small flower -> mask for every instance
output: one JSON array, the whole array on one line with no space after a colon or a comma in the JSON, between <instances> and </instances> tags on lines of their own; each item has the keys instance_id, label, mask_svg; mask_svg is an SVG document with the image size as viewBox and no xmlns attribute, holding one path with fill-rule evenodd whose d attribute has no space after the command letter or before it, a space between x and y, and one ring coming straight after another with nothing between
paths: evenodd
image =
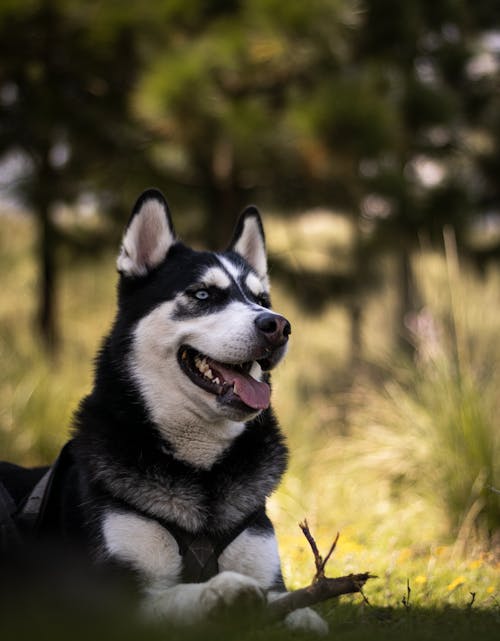
<instances>
[{"instance_id":1,"label":"small flower","mask_svg":"<svg viewBox=\"0 0 500 641\"><path fill-rule=\"evenodd\" d=\"M483 563L482 559L476 559L478 560L471 561L469 564L469 569L476 569L481 567Z\"/></svg>"},{"instance_id":2,"label":"small flower","mask_svg":"<svg viewBox=\"0 0 500 641\"><path fill-rule=\"evenodd\" d=\"M489 594L493 594L495 591L495 587L493 586L488 586L486 590L487 593Z\"/></svg>"},{"instance_id":3,"label":"small flower","mask_svg":"<svg viewBox=\"0 0 500 641\"><path fill-rule=\"evenodd\" d=\"M448 591L452 591L454 590L461 585L465 583L465 578L462 576L460 576L456 578L447 586Z\"/></svg>"},{"instance_id":4,"label":"small flower","mask_svg":"<svg viewBox=\"0 0 500 641\"><path fill-rule=\"evenodd\" d=\"M412 550L409 548L405 548L400 551L400 552L397 559L397 563L403 563L409 560L412 556Z\"/></svg>"},{"instance_id":5,"label":"small flower","mask_svg":"<svg viewBox=\"0 0 500 641\"><path fill-rule=\"evenodd\" d=\"M415 584L423 585L424 584L427 582L427 577L423 575L417 575L414 580Z\"/></svg>"}]
</instances>

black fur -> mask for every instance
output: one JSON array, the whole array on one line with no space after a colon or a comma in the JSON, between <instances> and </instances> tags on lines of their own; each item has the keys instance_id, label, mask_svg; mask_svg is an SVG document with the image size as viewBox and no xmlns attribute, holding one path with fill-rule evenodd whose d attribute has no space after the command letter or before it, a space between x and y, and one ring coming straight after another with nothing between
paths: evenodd
<instances>
[{"instance_id":1,"label":"black fur","mask_svg":"<svg viewBox=\"0 0 500 641\"><path fill-rule=\"evenodd\" d=\"M83 546L87 555L99 560L101 549L100 520L106 509L116 506L147 515L165 524L170 520L159 507L173 497L184 502L184 519L177 518L176 523L187 530L203 533L228 531L261 507L261 516L251 526L260 531L271 530L272 526L263 509L267 498L277 487L287 463L287 450L272 409L262 411L233 442L209 470L201 469L175 458L171 447L150 419L142 398L127 368L127 356L131 346L132 332L138 321L159 305L185 290L209 266L223 267L212 253L195 251L175 241L162 263L141 277L121 275L118 288L118 310L114 324L97 357L93 391L81 403L75 417L73 440L68 450L71 460L51 505L50 522L40 530L54 539ZM42 474L40 470L24 470L3 465L0 469L0 477L11 491L19 503ZM243 300L269 305L269 301L255 301L251 291L232 286L223 299L216 296L199 313L209 313L223 307L227 300ZM249 209L241 217L227 256L245 272L252 270L240 256L231 250L241 231L246 216L256 216L264 239L262 227L257 210ZM167 204L160 192L151 189L138 200L132 214L132 219L146 200L154 198L163 203L172 233L173 229Z\"/></svg>"}]
</instances>

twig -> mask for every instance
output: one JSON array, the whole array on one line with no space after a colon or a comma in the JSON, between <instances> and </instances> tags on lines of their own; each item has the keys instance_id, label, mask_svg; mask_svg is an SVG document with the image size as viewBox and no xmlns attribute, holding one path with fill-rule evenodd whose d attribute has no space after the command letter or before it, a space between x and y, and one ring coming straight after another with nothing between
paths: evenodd
<instances>
[{"instance_id":1,"label":"twig","mask_svg":"<svg viewBox=\"0 0 500 641\"><path fill-rule=\"evenodd\" d=\"M267 616L270 621L275 621L283 619L289 613L297 609L310 606L323 601L346 594L358 593L369 578L377 578L368 573L363 573L355 575L351 574L347 576L336 578L323 578L306 587L285 594L281 597L269 603L267 607Z\"/></svg>"},{"instance_id":2,"label":"twig","mask_svg":"<svg viewBox=\"0 0 500 641\"><path fill-rule=\"evenodd\" d=\"M323 572L330 557L336 548L337 543L339 539L340 534L338 531L337 534L328 552L323 561L322 568Z\"/></svg>"},{"instance_id":3,"label":"twig","mask_svg":"<svg viewBox=\"0 0 500 641\"><path fill-rule=\"evenodd\" d=\"M314 538L311 533L306 518L303 523L299 523L299 526L303 533L310 546L313 553L315 564L316 570L315 579L321 575L321 570L323 562L322 558L320 554Z\"/></svg>"},{"instance_id":4,"label":"twig","mask_svg":"<svg viewBox=\"0 0 500 641\"><path fill-rule=\"evenodd\" d=\"M312 550L316 569L312 584L306 587L287 593L271 602L267 606L265 618L270 622L281 620L288 614L297 609L307 607L326 600L346 594L361 593L365 601L370 605L362 589L367 580L376 577L367 572L359 574L351 574L347 576L335 578L326 578L325 573L325 567L336 547L339 537L338 532L324 560L319 552L316 542L311 533L306 519L299 525Z\"/></svg>"},{"instance_id":5,"label":"twig","mask_svg":"<svg viewBox=\"0 0 500 641\"><path fill-rule=\"evenodd\" d=\"M324 560L320 553L314 538L311 533L306 518L303 523L298 523L313 552L316 570L316 573L313 580L314 582L319 580L325 578L325 568L327 563L336 547L340 535L338 532Z\"/></svg>"},{"instance_id":6,"label":"twig","mask_svg":"<svg viewBox=\"0 0 500 641\"><path fill-rule=\"evenodd\" d=\"M407 591L406 595L403 595L402 599L402 603L406 610L410 608L410 606L411 590L410 586L409 579L407 579Z\"/></svg>"},{"instance_id":7,"label":"twig","mask_svg":"<svg viewBox=\"0 0 500 641\"><path fill-rule=\"evenodd\" d=\"M369 608L373 608L372 604L370 602L364 592L361 585L360 587L359 585L359 590L358 590L364 602ZM367 578L377 578L375 575L371 575Z\"/></svg>"}]
</instances>

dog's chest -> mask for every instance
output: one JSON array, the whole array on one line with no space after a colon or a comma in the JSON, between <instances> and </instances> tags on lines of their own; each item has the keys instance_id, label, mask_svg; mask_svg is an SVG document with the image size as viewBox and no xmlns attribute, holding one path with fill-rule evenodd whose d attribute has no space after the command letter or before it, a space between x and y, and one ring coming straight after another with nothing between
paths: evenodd
<instances>
[{"instance_id":1,"label":"dog's chest","mask_svg":"<svg viewBox=\"0 0 500 641\"><path fill-rule=\"evenodd\" d=\"M110 510L105 515L102 522L103 541L106 554L123 562L138 571L150 586L159 585L165 588L180 582L189 583L205 581L220 571L229 570L245 573L269 585L275 577L279 564L279 557L275 539L271 532L253 532L244 526L233 533L230 539L193 536L179 542L171 531L156 521L133 513L118 512Z\"/></svg>"},{"instance_id":2,"label":"dog's chest","mask_svg":"<svg viewBox=\"0 0 500 641\"><path fill-rule=\"evenodd\" d=\"M144 511L140 505L136 505L148 515L189 531L211 531L230 529L245 519L258 508L264 506L266 497L274 487L274 475L271 470L264 472L257 467L252 474L231 474L206 472L180 477L156 476L152 479L148 477L143 478L137 487L137 495L146 499L143 503Z\"/></svg>"}]
</instances>

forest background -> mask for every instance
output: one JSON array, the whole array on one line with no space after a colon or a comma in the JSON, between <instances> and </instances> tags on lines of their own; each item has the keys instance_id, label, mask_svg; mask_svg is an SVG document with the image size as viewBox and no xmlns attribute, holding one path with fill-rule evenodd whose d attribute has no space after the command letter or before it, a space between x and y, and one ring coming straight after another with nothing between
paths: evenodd
<instances>
[{"instance_id":1,"label":"forest background","mask_svg":"<svg viewBox=\"0 0 500 641\"><path fill-rule=\"evenodd\" d=\"M484 632L499 618L498 581L500 538L500 268L500 6L493 0L288 0L155 0L148 3L88 0L0 0L0 264L3 280L0 307L0 455L23 464L48 463L68 437L73 410L92 384L92 359L114 315L115 253L132 204L144 187L159 186L169 199L179 236L198 247L224 248L240 208L252 201L262 209L266 229L275 307L292 320L293 338L286 362L274 377L274 402L292 450L291 468L271 506L290 585L305 584L310 572L308 553L296 524L305 516L323 546L338 529L342 533L332 568L338 574L369 569L381 577L366 588L372 607L398 611L391 623L367 615L358 600L348 601L354 610L327 610L333 626L366 625L408 625L408 586L414 606L449 617L477 610L484 614Z\"/></svg>"}]
</instances>

